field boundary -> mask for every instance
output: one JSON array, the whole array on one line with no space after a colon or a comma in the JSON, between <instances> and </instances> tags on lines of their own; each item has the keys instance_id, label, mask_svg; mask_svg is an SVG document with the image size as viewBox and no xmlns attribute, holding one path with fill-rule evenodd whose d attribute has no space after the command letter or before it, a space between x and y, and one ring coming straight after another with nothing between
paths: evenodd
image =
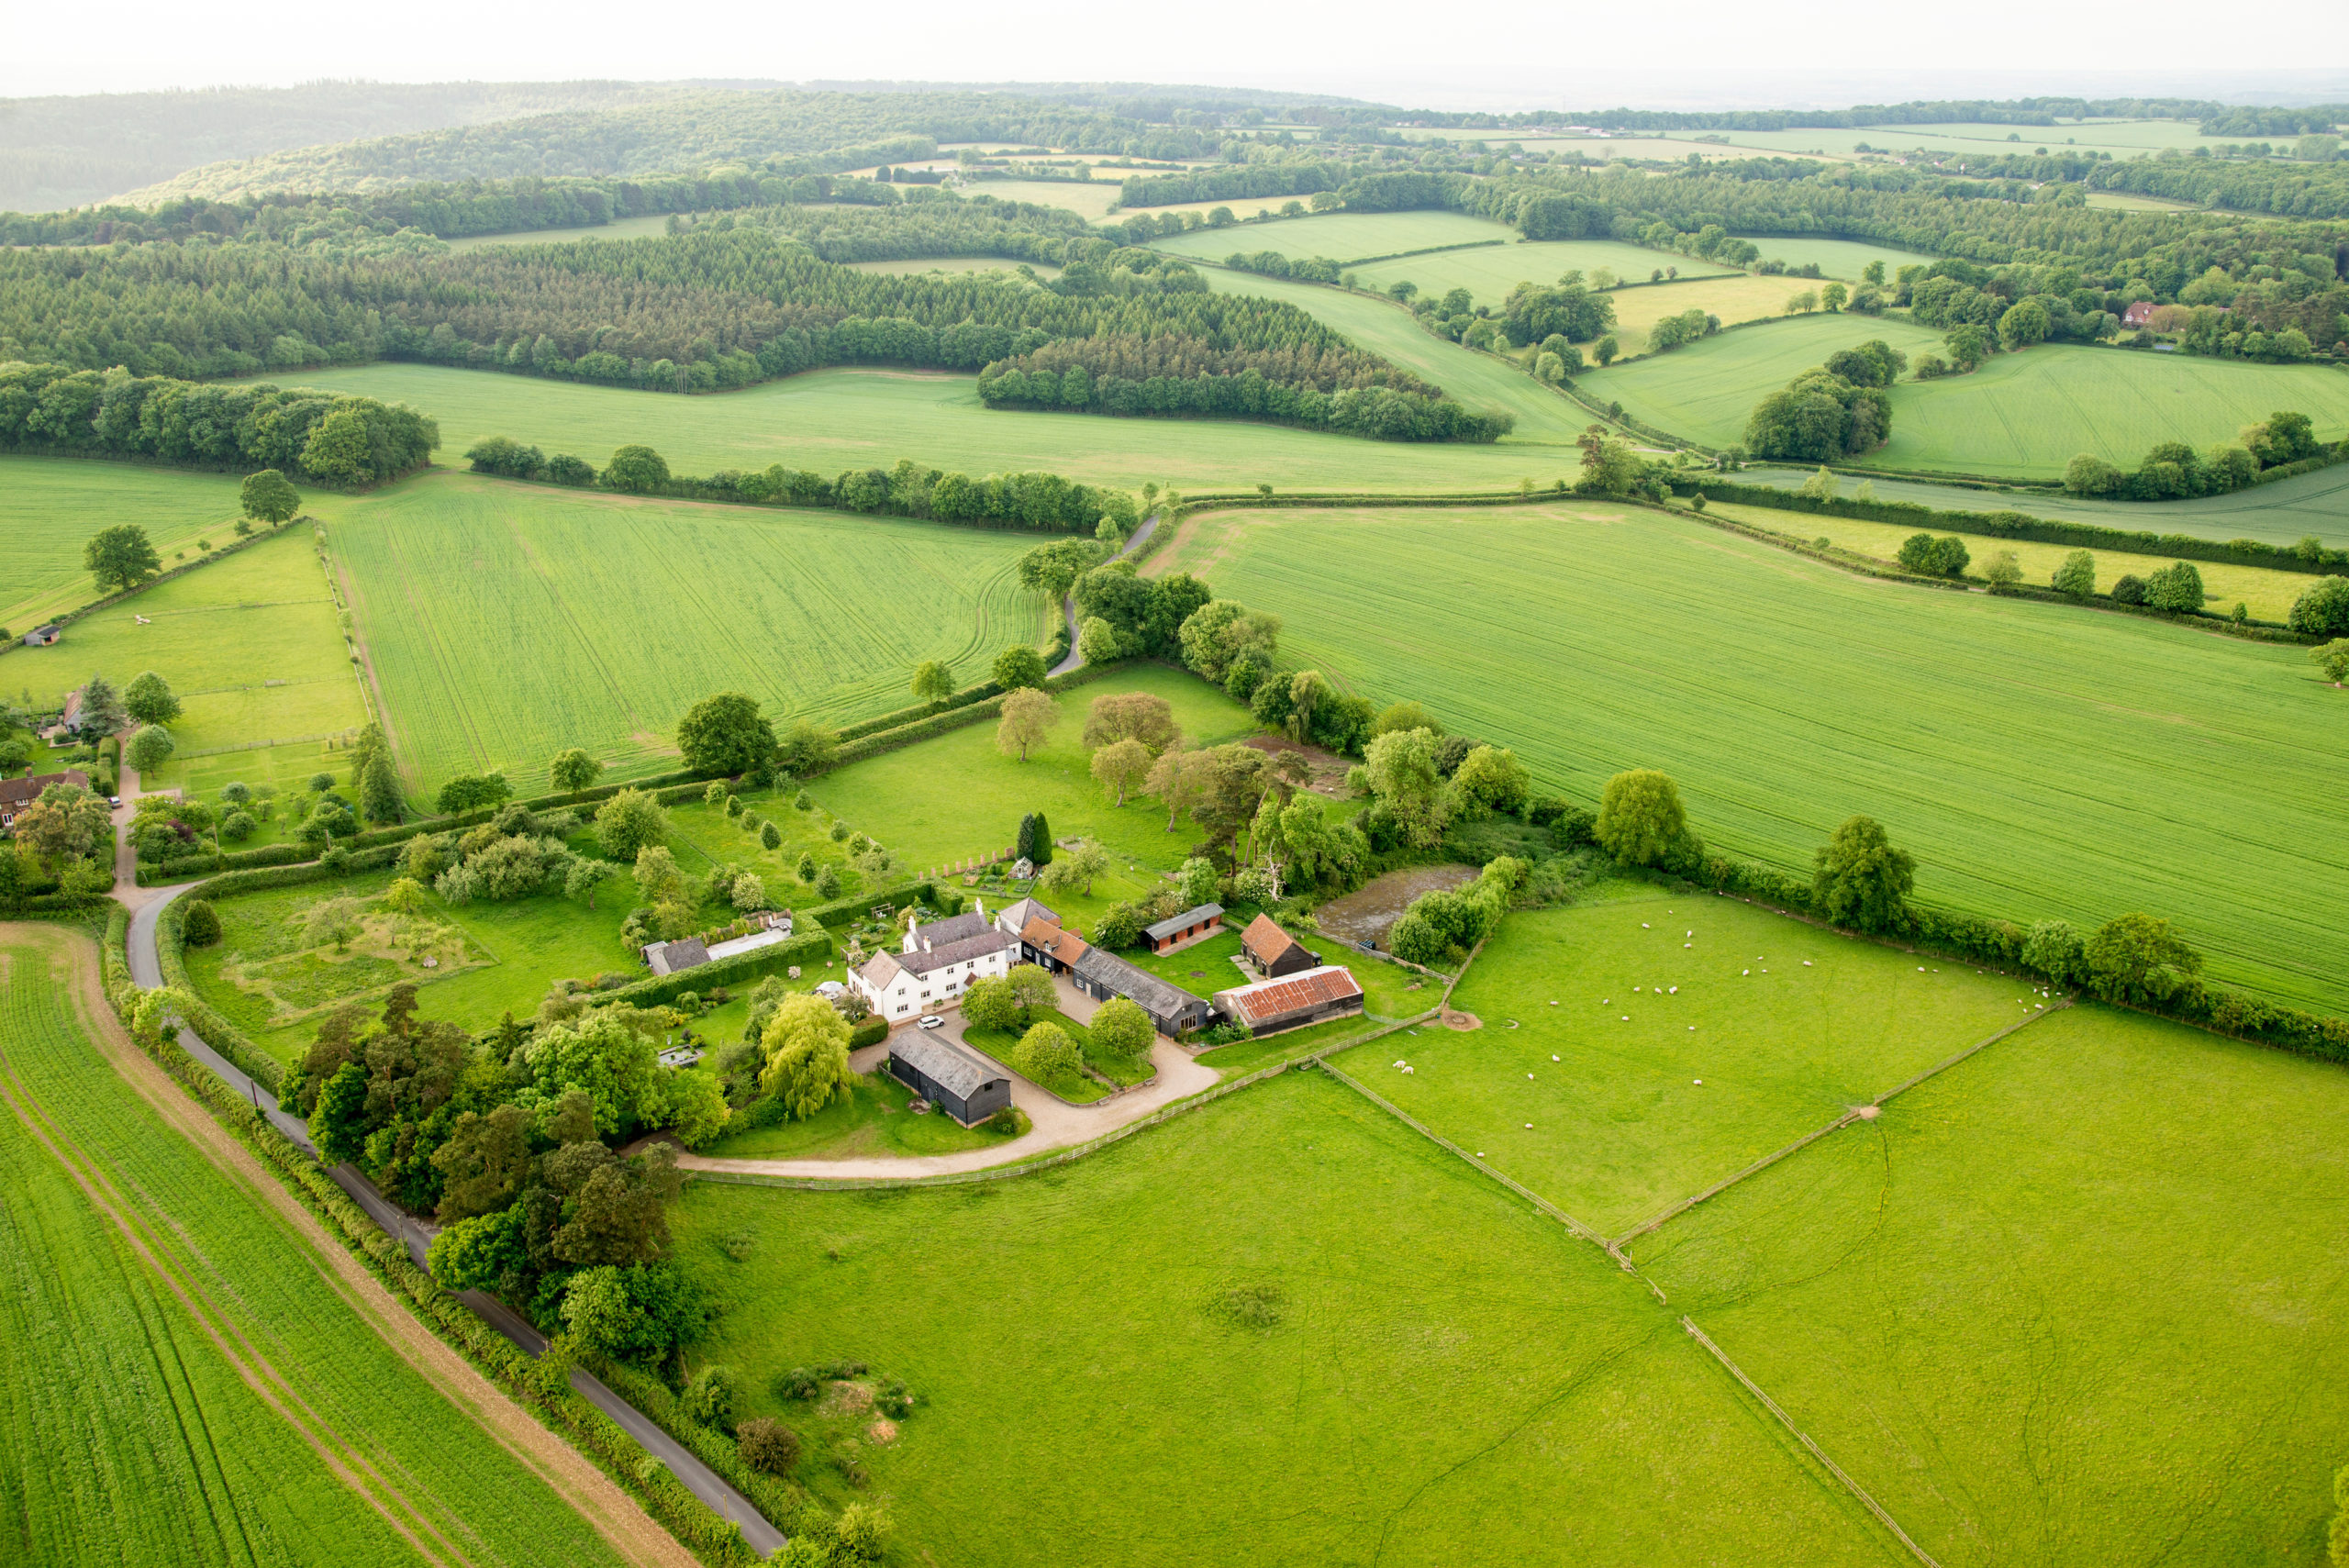
<instances>
[{"instance_id":1,"label":"field boundary","mask_svg":"<svg viewBox=\"0 0 2349 1568\"><path fill-rule=\"evenodd\" d=\"M1863 1112L1878 1108L1896 1096L1936 1076L2007 1037L2073 1005L2070 997L2058 998L2053 1006L2037 1010L2012 1024L1933 1064L1860 1106L1852 1107L1829 1123L1765 1155L1738 1172L1691 1196L1682 1199L1609 1243L1611 1251L1655 1230L1681 1214L1857 1120L1865 1118Z\"/></svg>"},{"instance_id":2,"label":"field boundary","mask_svg":"<svg viewBox=\"0 0 2349 1568\"><path fill-rule=\"evenodd\" d=\"M1695 1340L1823 1466L1895 1536L1926 1568L1942 1568L1938 1562L1910 1537L1887 1510L1845 1472L1752 1379L1685 1314L1679 1320L1685 1331Z\"/></svg>"}]
</instances>

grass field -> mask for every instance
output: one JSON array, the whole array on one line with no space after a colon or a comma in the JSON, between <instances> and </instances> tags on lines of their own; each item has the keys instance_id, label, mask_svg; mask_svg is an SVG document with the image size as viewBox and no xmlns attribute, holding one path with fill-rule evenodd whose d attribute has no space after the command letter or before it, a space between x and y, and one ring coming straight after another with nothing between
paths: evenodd
<instances>
[{"instance_id":1,"label":"grass field","mask_svg":"<svg viewBox=\"0 0 2349 1568\"><path fill-rule=\"evenodd\" d=\"M52 705L95 672L120 686L147 669L163 674L184 704L184 716L171 726L180 755L143 782L149 788L186 785L208 792L231 779L285 787L336 762L320 739L364 725L368 713L338 624L336 608L306 528L291 526L247 549L70 625L61 641L48 648L19 648L8 655L4 678L10 688L30 688L37 702Z\"/></svg>"},{"instance_id":2,"label":"grass field","mask_svg":"<svg viewBox=\"0 0 2349 1568\"><path fill-rule=\"evenodd\" d=\"M654 214L619 218L603 225L463 237L446 241L451 250L463 251L493 246L518 246L564 243L584 239L654 238L665 234L669 215Z\"/></svg>"},{"instance_id":3,"label":"grass field","mask_svg":"<svg viewBox=\"0 0 2349 1568\"><path fill-rule=\"evenodd\" d=\"M1904 153L1920 148L1936 158L2003 157L2046 148L2051 152L2108 151L2121 159L2172 147L2183 150L2259 139L2200 137L2195 122L2180 120L2081 121L2053 126L2023 126L1975 122L1951 122L1925 125L1880 125L1849 128L1802 128L1780 131L1740 131L1728 133L1735 147L1793 154L1820 150L1836 157L1852 156L1859 143Z\"/></svg>"},{"instance_id":4,"label":"grass field","mask_svg":"<svg viewBox=\"0 0 2349 1568\"><path fill-rule=\"evenodd\" d=\"M1586 277L1601 266L1613 270L1619 279L1645 281L1653 271L1676 266L1684 276L1729 275L1729 270L1698 260L1608 239L1509 243L1433 252L1354 268L1360 286L1384 291L1397 281L1409 280L1425 295L1441 295L1455 287L1468 287L1475 303L1497 309L1511 289L1521 281L1552 285L1571 270L1582 270Z\"/></svg>"},{"instance_id":5,"label":"grass field","mask_svg":"<svg viewBox=\"0 0 2349 1568\"><path fill-rule=\"evenodd\" d=\"M0 455L0 624L19 636L40 621L103 596L83 564L83 550L90 536L118 522L132 521L143 528L167 566L180 552L196 553L198 539L209 539L217 548L232 542L239 508L237 478L86 460L51 459Z\"/></svg>"},{"instance_id":6,"label":"grass field","mask_svg":"<svg viewBox=\"0 0 2349 1568\"><path fill-rule=\"evenodd\" d=\"M942 1113L917 1117L908 1110L912 1093L881 1066L854 1079L850 1100L835 1102L805 1120L726 1133L701 1152L718 1157L772 1159L848 1159L885 1155L916 1157L993 1147L1007 1141L1006 1136L983 1128L967 1129Z\"/></svg>"},{"instance_id":7,"label":"grass field","mask_svg":"<svg viewBox=\"0 0 2349 1568\"><path fill-rule=\"evenodd\" d=\"M612 1551L528 1468L451 1402L375 1330L325 1257L239 1176L210 1162L98 1055L65 969L65 933L0 927L0 1234L6 1234L8 1286L0 1296L0 1480L10 1501L0 1528L0 1557L62 1565L531 1563L549 1560L613 1563ZM418 1535L441 1538L430 1555L417 1551L379 1508Z\"/></svg>"},{"instance_id":8,"label":"grass field","mask_svg":"<svg viewBox=\"0 0 2349 1568\"><path fill-rule=\"evenodd\" d=\"M2086 193L2086 204L2088 207L2127 211L2176 212L2197 210L2197 204L2117 191L2092 190Z\"/></svg>"},{"instance_id":9,"label":"grass field","mask_svg":"<svg viewBox=\"0 0 2349 1568\"><path fill-rule=\"evenodd\" d=\"M2152 504L2137 504L2075 498L2054 492L2012 493L1907 479L1877 478L1872 481L1878 497L1960 511L2015 509L2038 517L2087 522L2126 530L2187 535L2221 540L2244 537L2287 546L2312 534L2336 548L2349 542L2349 468L2337 466L2245 490L2211 497ZM1810 476L1809 472L1759 466L1741 475L1750 483L1796 489ZM1844 479L1842 493L1851 495L1855 482Z\"/></svg>"},{"instance_id":10,"label":"grass field","mask_svg":"<svg viewBox=\"0 0 2349 1568\"><path fill-rule=\"evenodd\" d=\"M2043 345L2021 354L1999 354L1971 375L1923 383L1903 382L1893 388L1893 438L1862 462L1891 468L1945 470L2004 476L2054 478L2076 453L2089 451L2125 470L2134 470L2150 447L2165 440L2185 440L2198 449L2234 439L2239 430L2279 409L2304 412L2316 422L2320 440L2339 439L2349 420L2349 374L2332 367L2269 365L2180 354L2134 353L2075 345Z\"/></svg>"},{"instance_id":11,"label":"grass field","mask_svg":"<svg viewBox=\"0 0 2349 1568\"><path fill-rule=\"evenodd\" d=\"M2349 1376L2341 1249L2349 1079L2341 1070L2100 1007L2054 1014L1889 1104L1876 1123L1854 1125L1681 1218L1631 1249L1672 1298L1947 1568L2023 1562L2312 1564L2323 1561L2332 1475L2349 1449L2349 1417L2324 1393Z\"/></svg>"},{"instance_id":12,"label":"grass field","mask_svg":"<svg viewBox=\"0 0 2349 1568\"><path fill-rule=\"evenodd\" d=\"M973 474L1041 469L1091 483L1136 487L1147 481L1197 489L1268 483L1288 487L1440 491L1512 486L1528 473L1526 455L1512 445L1397 443L1247 422L1140 418L988 409L977 399L974 376L867 369L824 370L720 395L691 397L420 365L381 363L306 374L306 384L410 404L435 416L444 435L440 462L457 466L462 453L485 436L503 434L603 463L618 445L641 441L662 451L675 472L696 474L782 463L833 474L849 467L890 466L904 457ZM1394 309L1388 332L1415 334L1431 351L1468 352L1420 332L1406 313ZM1533 384L1508 367L1487 361L1486 375ZM1339 291L1305 289L1308 294L1342 301ZM1539 458L1545 483L1555 460Z\"/></svg>"},{"instance_id":13,"label":"grass field","mask_svg":"<svg viewBox=\"0 0 2349 1568\"><path fill-rule=\"evenodd\" d=\"M1878 338L1913 358L1922 350L1941 351L1943 334L1898 319L1819 313L1719 335L1632 363L1593 372L1578 379L1577 388L1601 404L1619 400L1627 414L1664 430L1716 448L1742 443L1753 405L1834 352ZM1780 278L1770 281L1785 289L1778 298L1817 284Z\"/></svg>"},{"instance_id":14,"label":"grass field","mask_svg":"<svg viewBox=\"0 0 2349 1568\"><path fill-rule=\"evenodd\" d=\"M1009 533L871 518L628 498L448 474L428 475L333 513L330 529L408 785L426 795L449 775L497 767L530 794L555 751L577 744L624 772L666 766L676 718L698 698L729 688L750 692L779 716L838 722L904 706L911 668L925 658L949 659L967 681L1005 645L1041 640L1042 612L1010 579L1012 560L1033 540Z\"/></svg>"},{"instance_id":15,"label":"grass field","mask_svg":"<svg viewBox=\"0 0 2349 1568\"><path fill-rule=\"evenodd\" d=\"M1235 251L1252 253L1270 250L1293 258L1323 256L1344 263L1441 247L1517 239L1517 230L1493 220L1449 211L1409 211L1388 213L1330 213L1244 228L1200 229L1152 241L1154 248L1175 254L1219 262ZM1249 206L1245 202L1230 204L1237 213Z\"/></svg>"},{"instance_id":16,"label":"grass field","mask_svg":"<svg viewBox=\"0 0 2349 1568\"><path fill-rule=\"evenodd\" d=\"M1718 317L1726 327L1782 316L1792 295L1818 286L1809 283L1791 283L1784 277L1760 277L1738 273L1660 285L1622 289L1613 293L1618 325L1615 335L1625 354L1639 354L1647 350L1649 332L1660 319L1696 308Z\"/></svg>"},{"instance_id":17,"label":"grass field","mask_svg":"<svg viewBox=\"0 0 2349 1568\"><path fill-rule=\"evenodd\" d=\"M1442 1134L1607 1235L1620 1234L2028 1015L2038 999L2022 983L1867 944L1719 895L1644 891L1581 906L1510 914L1454 992L1452 1005L1482 1019L1481 1031L1427 1030L1408 1040L1391 1037L1341 1057L1336 1063Z\"/></svg>"},{"instance_id":18,"label":"grass field","mask_svg":"<svg viewBox=\"0 0 2349 1568\"><path fill-rule=\"evenodd\" d=\"M1005 202L1021 202L1059 206L1076 212L1093 222L1102 221L1116 204L1123 184L1121 177L1080 182L1063 180L988 180L966 187L964 195L986 195Z\"/></svg>"},{"instance_id":19,"label":"grass field","mask_svg":"<svg viewBox=\"0 0 2349 1568\"><path fill-rule=\"evenodd\" d=\"M861 1448L875 1492L889 1496L907 1556L982 1567L1047 1561L1117 1566L1181 1560L1307 1564L1492 1562L1894 1563L1894 1551L1832 1483L1808 1469L1642 1289L1600 1255L1326 1077L1292 1074L1140 1136L1063 1172L974 1187L835 1195L695 1183L676 1221L680 1253L733 1304L704 1353L740 1373L747 1412L812 1425L807 1406L777 1402L769 1381L785 1368L849 1356L906 1381L924 1400L889 1445ZM848 1495L819 1456L799 1473L821 1492ZM740 1263L715 1244L747 1231L752 1247ZM891 1298L923 1302L920 1311L875 1310Z\"/></svg>"},{"instance_id":20,"label":"grass field","mask_svg":"<svg viewBox=\"0 0 2349 1568\"><path fill-rule=\"evenodd\" d=\"M1458 731L1513 745L1541 780L1589 804L1615 771L1658 766L1679 779L1694 826L1716 846L1807 872L1812 850L1850 813L1876 816L1920 859L1919 895L1932 902L2024 921L2058 915L2089 926L2134 908L2176 918L2220 978L2329 1010L2349 1005L2349 899L2338 899L2343 810L2332 763L2343 711L2298 648L2252 644L2157 622L1863 580L1675 515L1573 504L1451 513L1419 509L1218 514L1197 521L1152 564L1161 572L1210 563L1217 591L1284 617L1284 659L1330 673L1380 702L1415 697Z\"/></svg>"},{"instance_id":21,"label":"grass field","mask_svg":"<svg viewBox=\"0 0 2349 1568\"><path fill-rule=\"evenodd\" d=\"M1801 539L1829 539L1836 545L1893 562L1903 541L1919 530L1913 527L1729 504L1712 504L1706 515L1724 517ZM2315 578L2310 574L2199 561L2195 566L2202 576L2210 605L2222 611L2242 601L2254 617L2281 622ZM2028 585L2045 588L2072 547L1961 533L1973 558L1969 571L1978 578L1996 550L2014 550ZM2091 550L2097 561L2098 589L2109 592L2112 583L2126 573L2142 576L2170 564L2174 557L2109 550Z\"/></svg>"}]
</instances>

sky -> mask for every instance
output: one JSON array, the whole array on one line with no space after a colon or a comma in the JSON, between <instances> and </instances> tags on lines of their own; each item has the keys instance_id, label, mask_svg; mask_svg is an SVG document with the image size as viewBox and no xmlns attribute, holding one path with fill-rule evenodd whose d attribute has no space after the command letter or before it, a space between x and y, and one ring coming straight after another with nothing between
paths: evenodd
<instances>
[{"instance_id":1,"label":"sky","mask_svg":"<svg viewBox=\"0 0 2349 1568\"><path fill-rule=\"evenodd\" d=\"M98 9L28 4L10 6L0 60L0 96L223 85L282 85L327 77L390 81L740 78L914 78L944 81L1141 81L1300 89L1440 108L1567 107L1619 104L1817 106L1943 95L2009 96L2033 92L2174 93L2277 103L2349 98L2349 6L2341 0L2263 0L2255 28L2217 24L2207 6L2164 0L2050 6L2042 0L1976 0L1960 10L1828 0L1793 7L1699 0L1634 6L1491 0L1464 10L1395 0L1304 5L1293 0L1188 0L1181 6L902 0L877 6L703 0L657 5L581 0L557 6L413 0L386 13L292 0L243 0L226 7L120 0Z\"/></svg>"}]
</instances>

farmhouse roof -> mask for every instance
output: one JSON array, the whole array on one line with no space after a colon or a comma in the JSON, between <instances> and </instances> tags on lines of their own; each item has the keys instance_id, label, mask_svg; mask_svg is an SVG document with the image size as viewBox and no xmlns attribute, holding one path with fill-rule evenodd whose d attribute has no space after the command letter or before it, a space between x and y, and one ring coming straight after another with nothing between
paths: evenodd
<instances>
[{"instance_id":1,"label":"farmhouse roof","mask_svg":"<svg viewBox=\"0 0 2349 1568\"><path fill-rule=\"evenodd\" d=\"M1058 915L1030 896L1013 903L999 913L996 922L1000 929L1025 935L1028 927L1033 922L1040 920L1050 926L1058 927L1063 923Z\"/></svg>"},{"instance_id":2,"label":"farmhouse roof","mask_svg":"<svg viewBox=\"0 0 2349 1568\"><path fill-rule=\"evenodd\" d=\"M916 946L942 947L990 930L992 926L982 910L974 910L942 918L930 923L911 925L909 933Z\"/></svg>"},{"instance_id":3,"label":"farmhouse roof","mask_svg":"<svg viewBox=\"0 0 2349 1568\"><path fill-rule=\"evenodd\" d=\"M952 1042L914 1030L900 1030L900 1038L891 1040L891 1055L915 1068L920 1074L965 1102L988 1083L1008 1082L1005 1074Z\"/></svg>"},{"instance_id":4,"label":"farmhouse roof","mask_svg":"<svg viewBox=\"0 0 2349 1568\"><path fill-rule=\"evenodd\" d=\"M1362 987L1343 966L1323 966L1284 977L1219 992L1214 999L1220 1009L1252 1026L1327 1004L1362 997Z\"/></svg>"},{"instance_id":5,"label":"farmhouse roof","mask_svg":"<svg viewBox=\"0 0 2349 1568\"><path fill-rule=\"evenodd\" d=\"M1299 945L1292 936L1265 915L1260 913L1243 931L1243 945L1262 960L1268 962L1277 958L1288 949Z\"/></svg>"},{"instance_id":6,"label":"farmhouse roof","mask_svg":"<svg viewBox=\"0 0 2349 1568\"><path fill-rule=\"evenodd\" d=\"M927 951L906 952L890 955L896 966L918 976L1006 951L1013 945L1016 939L989 928L983 928L975 933L950 942L935 945Z\"/></svg>"},{"instance_id":7,"label":"farmhouse roof","mask_svg":"<svg viewBox=\"0 0 2349 1568\"><path fill-rule=\"evenodd\" d=\"M0 806L16 807L27 806L38 800L46 788L53 784L70 784L86 788L89 783L87 774L78 770L70 770L62 773L28 776L19 779L0 781Z\"/></svg>"},{"instance_id":8,"label":"farmhouse roof","mask_svg":"<svg viewBox=\"0 0 2349 1568\"><path fill-rule=\"evenodd\" d=\"M1098 947L1090 947L1070 964L1074 971L1095 983L1129 996L1157 1017L1170 1017L1201 1002L1197 996Z\"/></svg>"},{"instance_id":9,"label":"farmhouse roof","mask_svg":"<svg viewBox=\"0 0 2349 1568\"><path fill-rule=\"evenodd\" d=\"M1145 928L1144 932L1153 942L1164 939L1211 918L1219 917L1225 911L1219 904L1209 903L1198 906Z\"/></svg>"},{"instance_id":10,"label":"farmhouse roof","mask_svg":"<svg viewBox=\"0 0 2349 1568\"><path fill-rule=\"evenodd\" d=\"M905 972L897 961L897 956L885 951L875 955L855 972L871 988L877 991L885 988L900 974Z\"/></svg>"},{"instance_id":11,"label":"farmhouse roof","mask_svg":"<svg viewBox=\"0 0 2349 1568\"><path fill-rule=\"evenodd\" d=\"M1046 953L1061 964L1073 965L1090 950L1090 945L1075 933L1057 924L1038 918L1030 920L1019 935L1024 942Z\"/></svg>"}]
</instances>

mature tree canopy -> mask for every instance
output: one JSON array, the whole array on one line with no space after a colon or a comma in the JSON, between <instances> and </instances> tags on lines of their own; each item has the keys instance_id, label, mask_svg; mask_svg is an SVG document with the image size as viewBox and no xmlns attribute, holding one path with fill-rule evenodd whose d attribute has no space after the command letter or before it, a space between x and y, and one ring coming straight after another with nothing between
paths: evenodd
<instances>
[{"instance_id":1,"label":"mature tree canopy","mask_svg":"<svg viewBox=\"0 0 2349 1568\"><path fill-rule=\"evenodd\" d=\"M176 743L169 729L159 724L150 723L140 728L124 748L123 760L127 766L145 773L161 766L174 751Z\"/></svg>"},{"instance_id":2,"label":"mature tree canopy","mask_svg":"<svg viewBox=\"0 0 2349 1568\"><path fill-rule=\"evenodd\" d=\"M1436 735L1430 730L1390 731L1373 740L1365 751L1365 773L1380 809L1398 828L1407 843L1422 849L1440 841L1456 806L1452 786L1440 773L1435 763Z\"/></svg>"},{"instance_id":3,"label":"mature tree canopy","mask_svg":"<svg viewBox=\"0 0 2349 1568\"><path fill-rule=\"evenodd\" d=\"M1169 699L1151 692L1103 695L1093 698L1081 740L1086 747L1100 747L1130 739L1138 741L1153 755L1181 739Z\"/></svg>"},{"instance_id":4,"label":"mature tree canopy","mask_svg":"<svg viewBox=\"0 0 2349 1568\"><path fill-rule=\"evenodd\" d=\"M1522 813L1531 793L1531 774L1517 760L1512 750L1481 744L1470 750L1452 776L1464 805L1471 804L1481 809L1513 815Z\"/></svg>"},{"instance_id":5,"label":"mature tree canopy","mask_svg":"<svg viewBox=\"0 0 2349 1568\"><path fill-rule=\"evenodd\" d=\"M250 474L242 482L239 494L240 505L245 517L276 525L289 520L298 512L301 503L299 493L280 471L273 468Z\"/></svg>"},{"instance_id":6,"label":"mature tree canopy","mask_svg":"<svg viewBox=\"0 0 2349 1568\"><path fill-rule=\"evenodd\" d=\"M917 666L911 681L911 693L918 700L934 706L943 704L954 695L956 690L952 670L942 661L930 660L923 662Z\"/></svg>"},{"instance_id":7,"label":"mature tree canopy","mask_svg":"<svg viewBox=\"0 0 2349 1568\"><path fill-rule=\"evenodd\" d=\"M127 684L122 693L125 708L131 717L143 724L157 725L169 724L180 717L182 706L162 676L150 670L142 673Z\"/></svg>"},{"instance_id":8,"label":"mature tree canopy","mask_svg":"<svg viewBox=\"0 0 2349 1568\"><path fill-rule=\"evenodd\" d=\"M1119 996L1102 1004L1086 1027L1092 1042L1106 1053L1130 1057L1148 1056L1157 1033L1150 1016L1135 1002Z\"/></svg>"},{"instance_id":9,"label":"mature tree canopy","mask_svg":"<svg viewBox=\"0 0 2349 1568\"><path fill-rule=\"evenodd\" d=\"M1150 752L1138 740L1125 739L1101 747L1094 753L1091 763L1091 775L1115 796L1116 805L1122 807L1130 793L1149 776L1154 762Z\"/></svg>"},{"instance_id":10,"label":"mature tree canopy","mask_svg":"<svg viewBox=\"0 0 2349 1568\"><path fill-rule=\"evenodd\" d=\"M1892 846L1882 825L1865 816L1853 816L1837 828L1830 841L1817 851L1813 892L1820 912L1836 923L1872 932L1898 929L1905 914L1905 899L1913 887L1915 862L1912 856Z\"/></svg>"},{"instance_id":11,"label":"mature tree canopy","mask_svg":"<svg viewBox=\"0 0 2349 1568\"><path fill-rule=\"evenodd\" d=\"M1686 817L1675 782L1665 773L1653 770L1632 770L1614 774L1605 786L1594 831L1598 843L1619 861L1631 865L1664 864L1687 839Z\"/></svg>"},{"instance_id":12,"label":"mature tree canopy","mask_svg":"<svg viewBox=\"0 0 2349 1568\"><path fill-rule=\"evenodd\" d=\"M581 748L573 747L556 754L550 762L550 780L558 790L575 794L592 787L603 771L603 764Z\"/></svg>"},{"instance_id":13,"label":"mature tree canopy","mask_svg":"<svg viewBox=\"0 0 2349 1568\"><path fill-rule=\"evenodd\" d=\"M632 862L645 847L660 843L667 834L667 813L654 796L633 788L620 790L599 807L594 820L598 847L610 860Z\"/></svg>"},{"instance_id":14,"label":"mature tree canopy","mask_svg":"<svg viewBox=\"0 0 2349 1568\"><path fill-rule=\"evenodd\" d=\"M1025 762L1031 749L1043 744L1060 717L1057 704L1048 693L1030 687L1015 690L1004 699L996 734L997 750Z\"/></svg>"},{"instance_id":15,"label":"mature tree canopy","mask_svg":"<svg viewBox=\"0 0 2349 1568\"><path fill-rule=\"evenodd\" d=\"M677 741L687 769L702 774L740 775L772 764L779 746L771 722L761 714L759 701L737 691L707 696L689 708L677 723Z\"/></svg>"},{"instance_id":16,"label":"mature tree canopy","mask_svg":"<svg viewBox=\"0 0 2349 1568\"><path fill-rule=\"evenodd\" d=\"M600 480L607 488L633 493L651 493L667 484L671 476L668 465L661 454L647 446L631 444L617 448Z\"/></svg>"},{"instance_id":17,"label":"mature tree canopy","mask_svg":"<svg viewBox=\"0 0 2349 1568\"><path fill-rule=\"evenodd\" d=\"M766 1061L760 1077L761 1092L779 1096L794 1119L804 1119L850 1093L849 1024L829 1002L810 993L787 996L766 1025L761 1040Z\"/></svg>"},{"instance_id":18,"label":"mature tree canopy","mask_svg":"<svg viewBox=\"0 0 2349 1568\"><path fill-rule=\"evenodd\" d=\"M1047 676L1047 668L1041 653L1033 646L1016 644L1003 649L994 662L992 673L996 684L1009 691L1041 687Z\"/></svg>"},{"instance_id":19,"label":"mature tree canopy","mask_svg":"<svg viewBox=\"0 0 2349 1568\"><path fill-rule=\"evenodd\" d=\"M142 527L136 524L116 524L97 531L85 543L83 554L84 567L92 573L102 592L111 593L128 589L157 574L161 569L161 560Z\"/></svg>"}]
</instances>

